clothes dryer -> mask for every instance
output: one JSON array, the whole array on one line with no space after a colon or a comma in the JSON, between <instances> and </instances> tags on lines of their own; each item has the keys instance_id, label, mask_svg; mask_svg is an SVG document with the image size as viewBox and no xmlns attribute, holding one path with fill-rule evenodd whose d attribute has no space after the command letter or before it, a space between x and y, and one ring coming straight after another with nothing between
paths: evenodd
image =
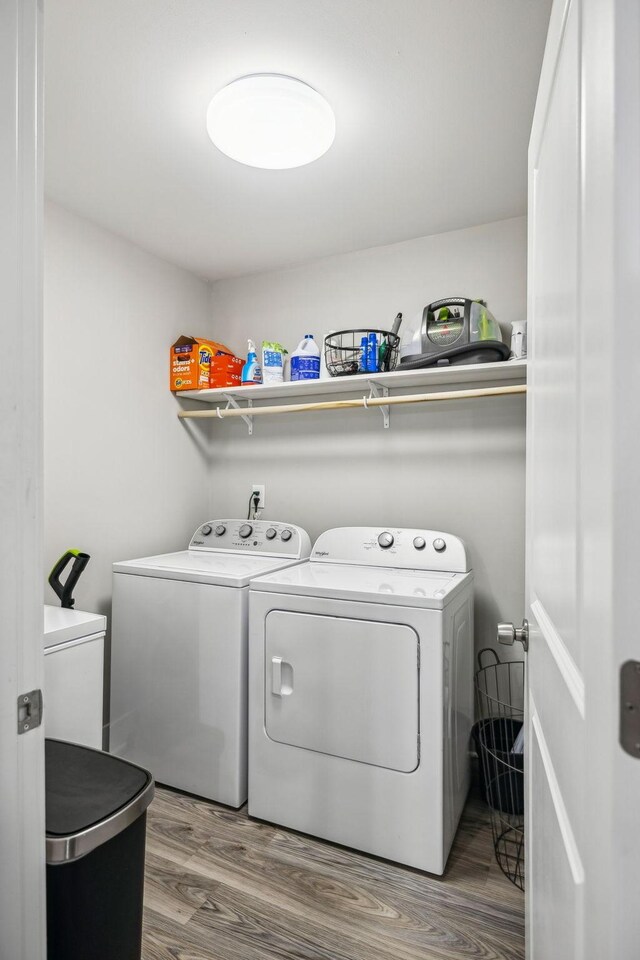
<instances>
[{"instance_id":1,"label":"clothes dryer","mask_svg":"<svg viewBox=\"0 0 640 960\"><path fill-rule=\"evenodd\" d=\"M473 715L473 579L464 545L457 537L438 531L356 527L330 530L319 537L307 563L252 580L250 594L250 706L249 815L421 869L442 874L469 787L469 738Z\"/></svg>"},{"instance_id":2,"label":"clothes dryer","mask_svg":"<svg viewBox=\"0 0 640 960\"><path fill-rule=\"evenodd\" d=\"M155 781L238 808L247 797L247 644L249 580L253 577L296 564L310 554L309 534L294 525L268 521L212 520L197 528L186 551L113 564L110 751L151 771Z\"/></svg>"}]
</instances>

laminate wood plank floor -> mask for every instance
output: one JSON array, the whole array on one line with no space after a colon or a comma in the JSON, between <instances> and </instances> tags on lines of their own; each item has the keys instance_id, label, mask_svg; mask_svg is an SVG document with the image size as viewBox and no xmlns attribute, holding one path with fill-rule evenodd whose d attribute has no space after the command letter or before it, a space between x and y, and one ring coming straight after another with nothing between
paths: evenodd
<instances>
[{"instance_id":1,"label":"laminate wood plank floor","mask_svg":"<svg viewBox=\"0 0 640 960\"><path fill-rule=\"evenodd\" d=\"M246 808L236 811L159 787L148 817L143 960L377 960L524 960L523 894L506 879L494 859L488 813L475 794L468 801L444 877L425 874L277 827L248 819Z\"/></svg>"}]
</instances>

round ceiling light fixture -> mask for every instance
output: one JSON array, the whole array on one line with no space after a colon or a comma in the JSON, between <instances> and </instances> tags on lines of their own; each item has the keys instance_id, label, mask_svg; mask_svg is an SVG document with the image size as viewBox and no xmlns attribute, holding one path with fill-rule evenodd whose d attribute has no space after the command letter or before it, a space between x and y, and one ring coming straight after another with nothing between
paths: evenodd
<instances>
[{"instance_id":1,"label":"round ceiling light fixture","mask_svg":"<svg viewBox=\"0 0 640 960\"><path fill-rule=\"evenodd\" d=\"M323 155L332 145L335 135L335 116L328 102L315 90L305 83L292 77L273 74L257 74L240 78L221 89L212 99L207 112L207 129L210 139L222 153L243 164L266 169L289 169L308 164Z\"/></svg>"}]
</instances>

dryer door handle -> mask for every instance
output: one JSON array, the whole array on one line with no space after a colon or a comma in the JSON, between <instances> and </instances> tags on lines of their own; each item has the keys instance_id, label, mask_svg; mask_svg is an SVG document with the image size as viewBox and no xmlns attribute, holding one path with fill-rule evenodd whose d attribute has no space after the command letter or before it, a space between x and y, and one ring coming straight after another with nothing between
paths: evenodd
<instances>
[{"instance_id":1,"label":"dryer door handle","mask_svg":"<svg viewBox=\"0 0 640 960\"><path fill-rule=\"evenodd\" d=\"M293 692L293 666L281 657L275 656L271 658L271 688L272 694L279 697L288 696Z\"/></svg>"},{"instance_id":2,"label":"dryer door handle","mask_svg":"<svg viewBox=\"0 0 640 960\"><path fill-rule=\"evenodd\" d=\"M272 665L272 694L278 696L282 696L282 657L272 657L271 663Z\"/></svg>"}]
</instances>

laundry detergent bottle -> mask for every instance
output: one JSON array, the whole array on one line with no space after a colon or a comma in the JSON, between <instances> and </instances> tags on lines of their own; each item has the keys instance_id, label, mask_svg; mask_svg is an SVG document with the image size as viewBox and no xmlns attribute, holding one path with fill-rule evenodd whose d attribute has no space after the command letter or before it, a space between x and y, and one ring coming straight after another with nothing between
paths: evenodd
<instances>
[{"instance_id":1,"label":"laundry detergent bottle","mask_svg":"<svg viewBox=\"0 0 640 960\"><path fill-rule=\"evenodd\" d=\"M260 363L258 362L256 348L253 341L249 338L248 343L248 351L247 360L242 368L241 381L242 385L262 384L262 371Z\"/></svg>"},{"instance_id":2,"label":"laundry detergent bottle","mask_svg":"<svg viewBox=\"0 0 640 960\"><path fill-rule=\"evenodd\" d=\"M320 375L320 351L311 334L307 334L292 354L290 363L291 381L319 379Z\"/></svg>"}]
</instances>

